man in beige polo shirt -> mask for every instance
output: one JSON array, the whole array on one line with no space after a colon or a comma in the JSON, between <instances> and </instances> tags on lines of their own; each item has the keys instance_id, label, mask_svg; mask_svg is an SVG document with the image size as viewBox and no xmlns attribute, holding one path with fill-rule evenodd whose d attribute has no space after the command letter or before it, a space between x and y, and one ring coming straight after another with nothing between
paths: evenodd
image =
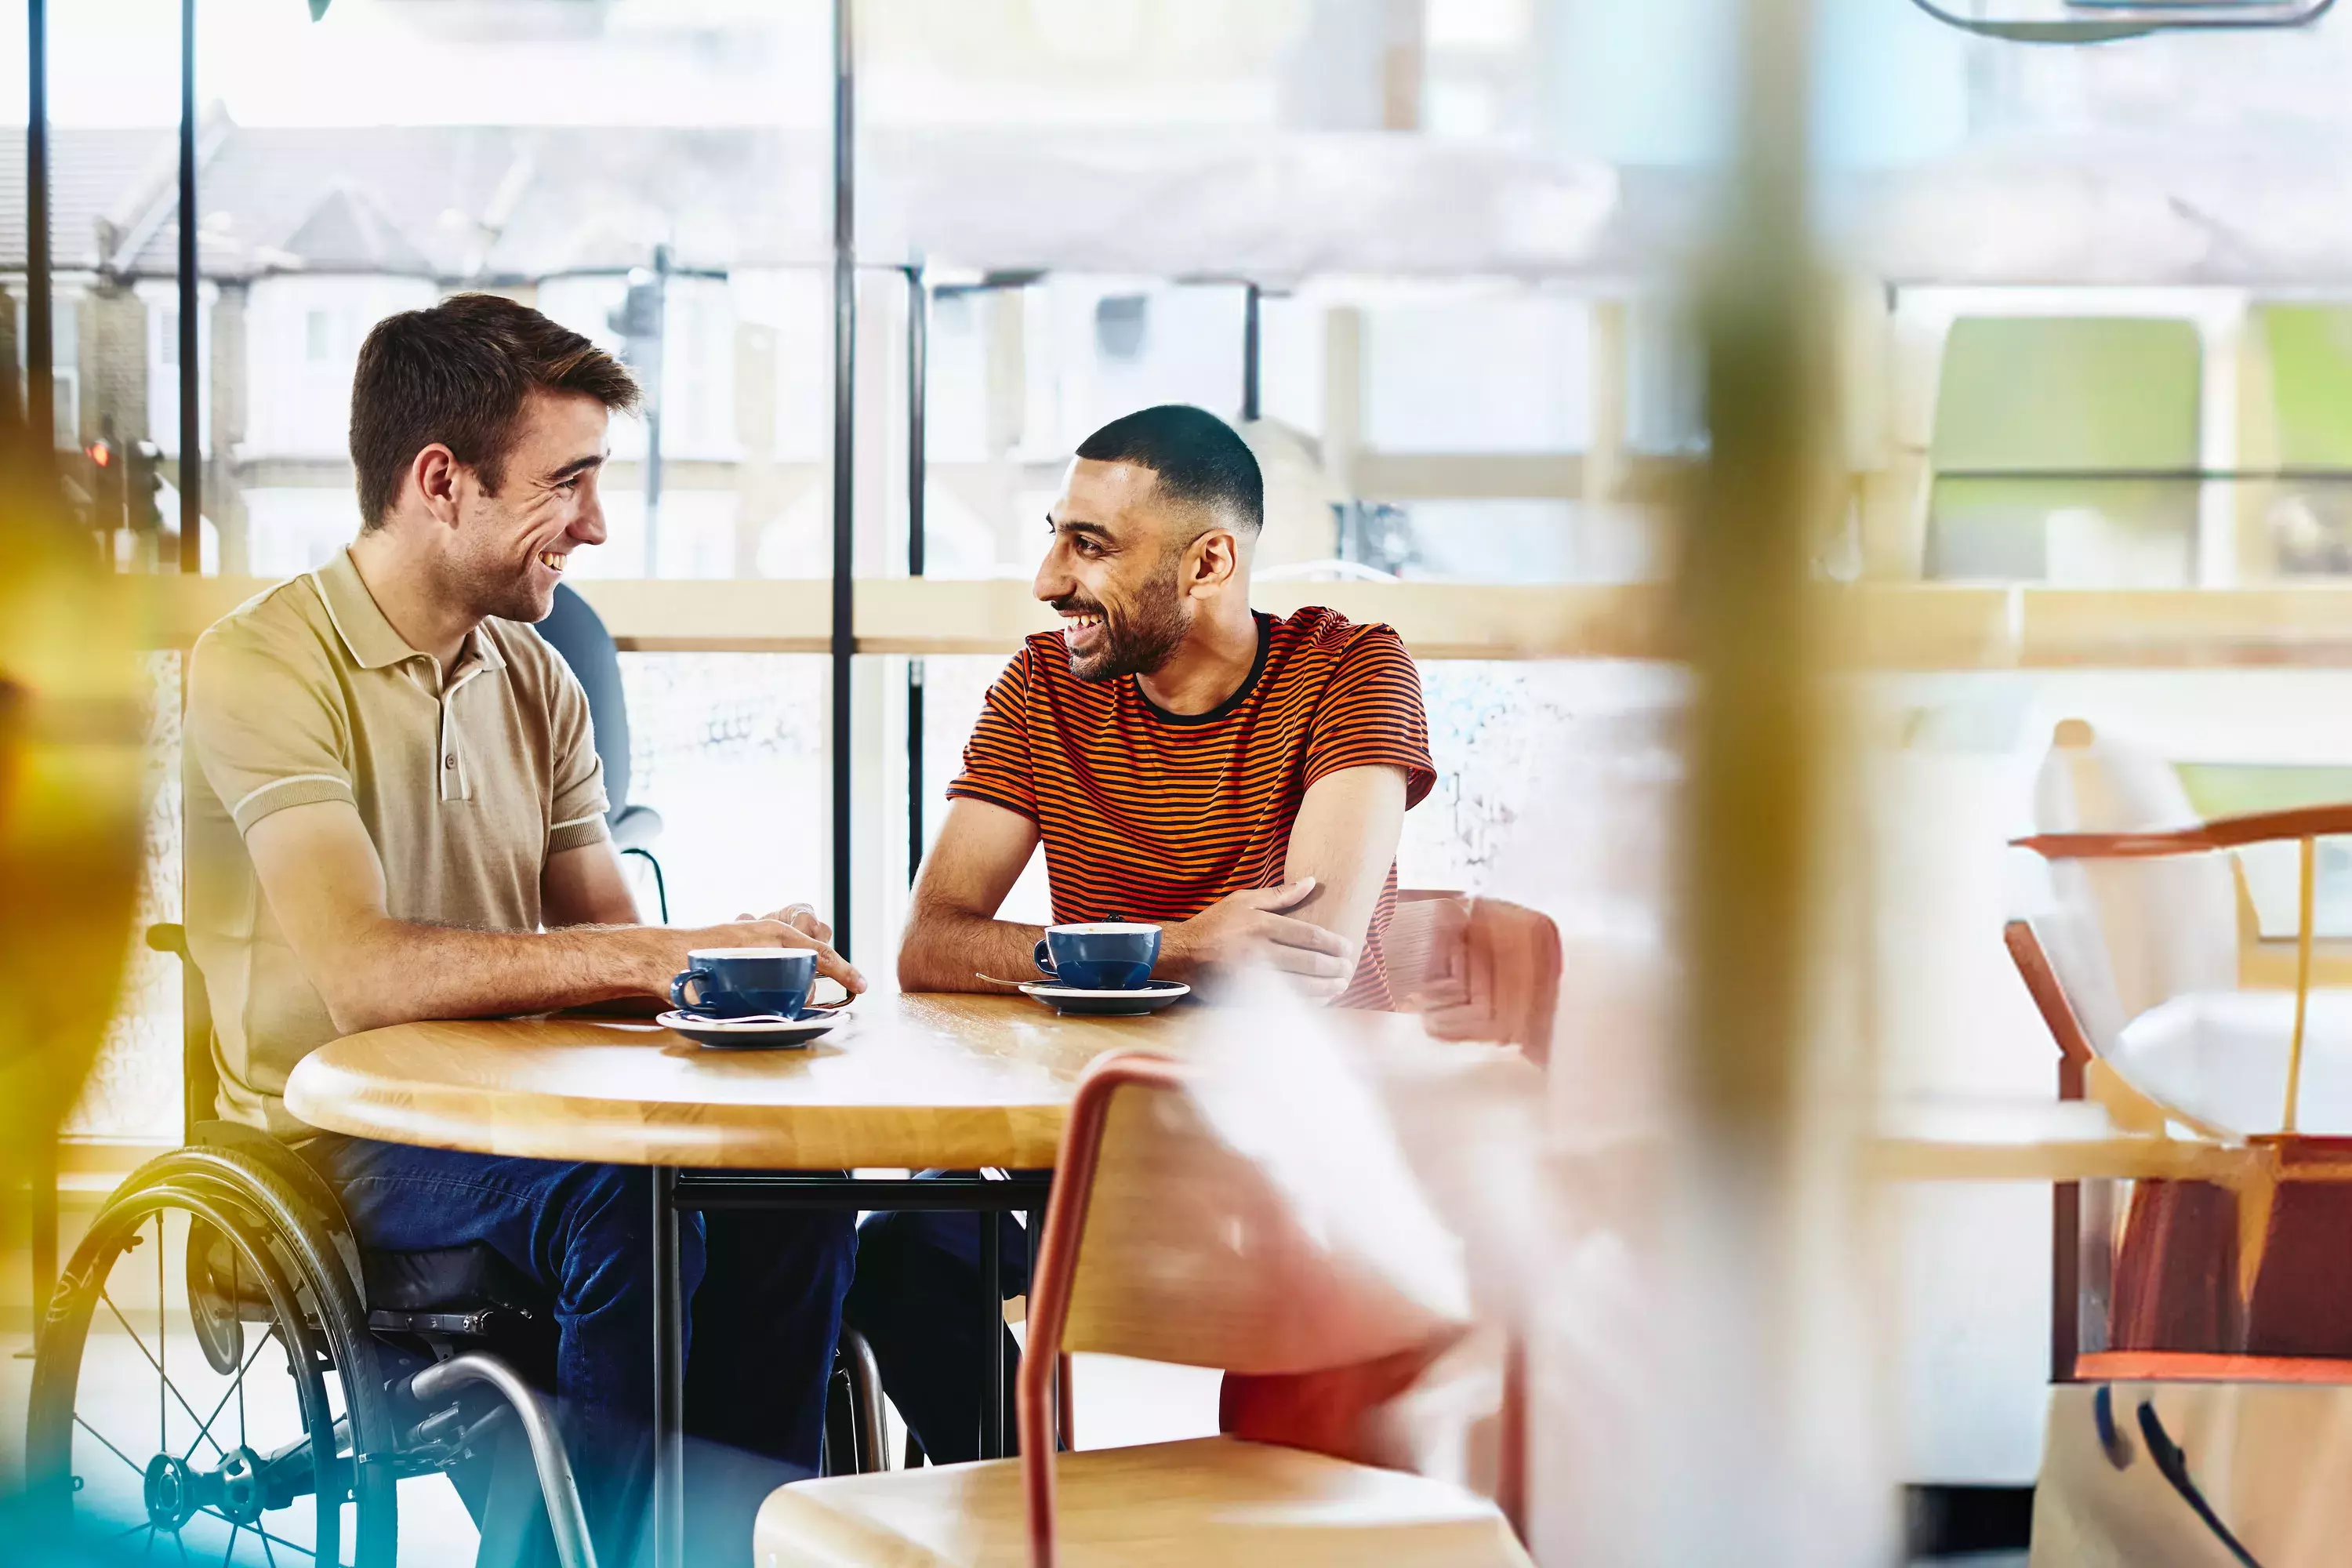
<instances>
[{"instance_id":1,"label":"man in beige polo shirt","mask_svg":"<svg viewBox=\"0 0 2352 1568\"><path fill-rule=\"evenodd\" d=\"M863 990L804 904L768 920L690 931L642 925L605 829L606 801L582 687L536 631L572 551L606 537L598 492L610 412L634 408L638 391L616 361L532 310L492 295L463 295L379 322L363 345L354 378L351 430L362 527L356 541L321 569L272 588L212 626L193 652L187 725L188 934L215 1005L222 1113L289 1139L337 1189L363 1245L392 1251L487 1243L546 1289L559 1328L558 1393L601 1561L625 1565L635 1545L651 1475L651 1194L646 1170L496 1158L316 1133L286 1112L281 1093L297 1061L336 1036L414 1019L509 1015L664 993L692 947L770 945L815 949L823 973ZM855 1244L845 1215L690 1215L681 1230L691 1308L686 1416L690 1434L814 1469L826 1383Z\"/></svg>"}]
</instances>

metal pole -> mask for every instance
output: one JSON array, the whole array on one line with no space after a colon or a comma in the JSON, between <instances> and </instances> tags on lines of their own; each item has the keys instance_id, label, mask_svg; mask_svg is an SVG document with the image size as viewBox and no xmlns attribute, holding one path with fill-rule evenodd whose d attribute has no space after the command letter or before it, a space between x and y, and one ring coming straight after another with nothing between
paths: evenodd
<instances>
[{"instance_id":1,"label":"metal pole","mask_svg":"<svg viewBox=\"0 0 2352 1568\"><path fill-rule=\"evenodd\" d=\"M1261 290L1257 283L1245 284L1244 347L1244 381L1241 417L1245 424L1260 419L1261 386Z\"/></svg>"},{"instance_id":2,"label":"metal pole","mask_svg":"<svg viewBox=\"0 0 2352 1568\"><path fill-rule=\"evenodd\" d=\"M908 561L909 576L924 576L927 556L927 518L928 288L920 264L906 268L908 289Z\"/></svg>"},{"instance_id":3,"label":"metal pole","mask_svg":"<svg viewBox=\"0 0 2352 1568\"><path fill-rule=\"evenodd\" d=\"M1045 1229L1045 1212L1041 1207L1026 1210L1019 1293L1034 1300L1037 1268ZM1059 1419L1062 1405L1062 1392L1059 1386L1059 1376L1065 1358L1057 1354L1051 1384L1053 1415L1048 1417L1047 1429L1056 1452L1067 1439Z\"/></svg>"},{"instance_id":4,"label":"metal pole","mask_svg":"<svg viewBox=\"0 0 2352 1568\"><path fill-rule=\"evenodd\" d=\"M982 1312L986 1325L982 1338L982 1387L978 1453L981 1459L1002 1458L1005 1451L1004 1436L1005 1388L1002 1342L1004 1332L1001 1260L1001 1215L995 1212L978 1214L978 1258L981 1274Z\"/></svg>"},{"instance_id":5,"label":"metal pole","mask_svg":"<svg viewBox=\"0 0 2352 1568\"><path fill-rule=\"evenodd\" d=\"M908 286L908 567L910 577L922 577L926 572L927 515L928 289L919 263L906 269ZM908 867L910 886L919 871L926 845L924 826L925 664L920 657L908 659L907 672Z\"/></svg>"},{"instance_id":6,"label":"metal pole","mask_svg":"<svg viewBox=\"0 0 2352 1568\"><path fill-rule=\"evenodd\" d=\"M834 510L833 584L830 647L832 662L832 780L833 922L835 946L845 957L852 949L853 877L852 872L852 672L855 649L854 511L856 295L854 205L853 0L834 0L835 94L833 128L835 160L834 262L835 315L833 497Z\"/></svg>"},{"instance_id":7,"label":"metal pole","mask_svg":"<svg viewBox=\"0 0 2352 1568\"><path fill-rule=\"evenodd\" d=\"M574 1475L559 1429L545 1399L502 1360L478 1351L461 1353L420 1370L408 1380L408 1393L432 1408L464 1384L480 1383L494 1388L511 1409L529 1445L561 1568L598 1568Z\"/></svg>"},{"instance_id":8,"label":"metal pole","mask_svg":"<svg viewBox=\"0 0 2352 1568\"><path fill-rule=\"evenodd\" d=\"M28 0L28 110L26 143L27 299L26 347L28 431L34 438L30 448L45 464L52 459L55 444L53 316L47 89L46 0Z\"/></svg>"},{"instance_id":9,"label":"metal pole","mask_svg":"<svg viewBox=\"0 0 2352 1568\"><path fill-rule=\"evenodd\" d=\"M55 436L47 103L46 0L28 0L27 238L27 448L46 470L53 461ZM56 1134L50 1131L37 1152L33 1175L31 1254L34 1333L37 1335L57 1276L58 1230Z\"/></svg>"},{"instance_id":10,"label":"metal pole","mask_svg":"<svg viewBox=\"0 0 2352 1568\"><path fill-rule=\"evenodd\" d=\"M178 470L180 503L179 569L185 574L201 572L201 510L202 473L201 406L202 368L198 363L200 291L198 268L196 174L195 0L182 0L181 110L177 212L179 337L180 452Z\"/></svg>"},{"instance_id":11,"label":"metal pole","mask_svg":"<svg viewBox=\"0 0 2352 1568\"><path fill-rule=\"evenodd\" d=\"M655 1286L653 1308L656 1376L653 1417L654 1475L652 1501L654 1568L683 1568L683 1500L684 1301L680 1271L678 1211L676 1205L677 1168L657 1165L652 1169L652 1244Z\"/></svg>"}]
</instances>

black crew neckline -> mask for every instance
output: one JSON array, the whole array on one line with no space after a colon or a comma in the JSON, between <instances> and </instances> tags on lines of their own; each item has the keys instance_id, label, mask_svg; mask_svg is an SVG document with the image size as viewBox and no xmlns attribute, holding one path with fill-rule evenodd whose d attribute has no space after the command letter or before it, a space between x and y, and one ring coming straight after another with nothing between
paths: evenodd
<instances>
[{"instance_id":1,"label":"black crew neckline","mask_svg":"<svg viewBox=\"0 0 2352 1568\"><path fill-rule=\"evenodd\" d=\"M1255 658L1246 679L1232 694L1211 710L1199 714L1176 714L1161 708L1144 692L1139 679L1130 677L1135 693L1148 715L1159 721L1175 726L1194 726L1213 723L1235 712L1252 697L1262 679L1269 658L1274 616L1263 612L1253 612L1259 631Z\"/></svg>"}]
</instances>

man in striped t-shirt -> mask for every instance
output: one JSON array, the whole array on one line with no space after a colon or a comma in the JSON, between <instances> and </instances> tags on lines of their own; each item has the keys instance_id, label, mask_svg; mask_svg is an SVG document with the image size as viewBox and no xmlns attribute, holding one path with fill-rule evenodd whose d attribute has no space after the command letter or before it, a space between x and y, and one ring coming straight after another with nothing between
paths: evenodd
<instances>
[{"instance_id":1,"label":"man in striped t-shirt","mask_svg":"<svg viewBox=\"0 0 2352 1568\"><path fill-rule=\"evenodd\" d=\"M1263 519L1263 480L1251 450L1228 426L1200 409L1170 405L1115 420L1083 443L1048 517L1052 538L1034 591L1064 616L1064 630L1030 637L989 693L950 795L953 804L917 886L898 968L905 990L1003 990L979 975L1026 976L1041 928L996 919L1002 901L1042 843L1055 923L1139 920L1164 927L1157 975L1212 987L1239 970L1263 967L1337 1005L1386 1009L1394 1002L1381 946L1395 900L1394 858L1403 816L1434 784L1417 671L1395 631L1312 607L1281 619L1250 609L1248 567ZM976 1458L977 1393L971 1369L982 1347L965 1304L978 1288L974 1216L898 1214L869 1220L845 1316L874 1343L889 1393L935 1461ZM1003 1230L1007 1295L1025 1288L1025 1236L1008 1222Z\"/></svg>"},{"instance_id":2,"label":"man in striped t-shirt","mask_svg":"<svg viewBox=\"0 0 2352 1568\"><path fill-rule=\"evenodd\" d=\"M1164 926L1159 975L1197 984L1245 965L1265 965L1342 1005L1384 1008L1392 1005L1381 944L1395 900L1394 857L1403 815L1433 784L1417 673L1395 631L1311 607L1282 620L1249 608L1249 558L1263 520L1263 482L1250 448L1223 423L1199 409L1164 405L1108 425L1081 446L1048 520L1053 538L1034 590L1065 617L1065 630L1031 637L989 694L950 794L954 802L918 885L898 964L905 989L993 989L977 974L1025 975L1040 929L994 919L1003 900L1042 841L1056 923L1137 920Z\"/></svg>"}]
</instances>

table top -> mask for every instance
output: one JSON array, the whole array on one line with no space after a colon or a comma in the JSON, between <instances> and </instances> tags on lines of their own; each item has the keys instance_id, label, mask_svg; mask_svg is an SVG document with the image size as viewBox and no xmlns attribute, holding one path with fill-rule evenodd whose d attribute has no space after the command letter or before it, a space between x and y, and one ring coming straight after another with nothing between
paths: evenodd
<instances>
[{"instance_id":1,"label":"table top","mask_svg":"<svg viewBox=\"0 0 2352 1568\"><path fill-rule=\"evenodd\" d=\"M2104 1108L2092 1101L1937 1100L1885 1107L1867 1152L1872 1174L1895 1182L2057 1182L2107 1179L2202 1180L2234 1185L2247 1177L2253 1158L2245 1145L2123 1131L2113 1127Z\"/></svg>"},{"instance_id":2,"label":"table top","mask_svg":"<svg viewBox=\"0 0 2352 1568\"><path fill-rule=\"evenodd\" d=\"M1183 1004L1145 1017L1064 1017L1025 996L875 992L857 999L842 1027L799 1050L729 1051L702 1047L650 1022L568 1015L531 1018L410 1023L345 1037L310 1054L290 1076L285 1101L295 1116L323 1130L417 1145L520 1157L724 1169L1050 1167L1078 1075L1096 1056L1122 1047L1185 1057L1215 1032L1286 1027L1246 1008ZM1334 1010L1318 1016L1366 1043L1426 1042L1417 1019L1408 1016Z\"/></svg>"}]
</instances>

